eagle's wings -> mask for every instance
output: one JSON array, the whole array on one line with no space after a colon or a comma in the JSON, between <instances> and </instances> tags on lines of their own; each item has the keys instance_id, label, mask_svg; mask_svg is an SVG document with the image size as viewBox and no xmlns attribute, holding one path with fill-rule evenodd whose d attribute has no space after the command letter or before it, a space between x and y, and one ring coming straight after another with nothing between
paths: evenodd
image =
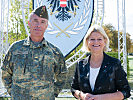
<instances>
[{"instance_id":1,"label":"eagle's wings","mask_svg":"<svg viewBox=\"0 0 133 100\"><path fill-rule=\"evenodd\" d=\"M60 16L60 19L63 14L64 19L63 17L63 22L66 18L66 21L69 17L70 18L72 17L67 13L69 12L73 13L75 17L76 13L76 9L79 9L79 7L77 3L78 2L82 2L79 0L66 0L65 3L66 1L66 6L65 7L61 7L60 2L62 1L60 0L47 0L48 3L49 1L49 7L47 8L51 9L51 14L50 12L51 15L58 12L60 13L55 17L59 18ZM61 18L60 20L62 20Z\"/></svg>"}]
</instances>

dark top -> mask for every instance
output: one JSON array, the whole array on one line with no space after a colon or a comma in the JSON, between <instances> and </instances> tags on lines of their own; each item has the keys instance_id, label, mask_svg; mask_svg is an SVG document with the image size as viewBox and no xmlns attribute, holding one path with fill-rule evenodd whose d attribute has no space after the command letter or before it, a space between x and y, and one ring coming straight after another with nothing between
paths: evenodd
<instances>
[{"instance_id":1,"label":"dark top","mask_svg":"<svg viewBox=\"0 0 133 100\"><path fill-rule=\"evenodd\" d=\"M111 57L104 53L104 58L96 80L94 90L92 91L89 80L90 63L90 59L91 55L84 59L80 60L77 64L75 73L72 84L71 85L71 90L73 95L76 90L79 90L85 93L90 93L95 95L98 94L113 93L117 91L121 91L123 94L125 99L126 98L130 97L130 87L126 78L127 75L126 74L121 65L121 61L115 58Z\"/></svg>"}]
</instances>

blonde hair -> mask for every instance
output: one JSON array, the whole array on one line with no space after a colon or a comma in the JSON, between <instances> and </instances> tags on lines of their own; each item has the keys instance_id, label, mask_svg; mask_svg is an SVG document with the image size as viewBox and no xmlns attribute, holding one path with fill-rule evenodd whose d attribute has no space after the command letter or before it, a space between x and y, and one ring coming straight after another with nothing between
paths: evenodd
<instances>
[{"instance_id":1,"label":"blonde hair","mask_svg":"<svg viewBox=\"0 0 133 100\"><path fill-rule=\"evenodd\" d=\"M102 27L96 24L92 26L91 26L87 32L87 33L84 38L83 41L83 48L82 49L87 52L90 52L90 50L88 46L88 42L89 36L90 36L92 32L99 32L104 38L105 40L106 38L105 48L104 46L104 51L108 51L109 49L109 39L106 33Z\"/></svg>"}]
</instances>

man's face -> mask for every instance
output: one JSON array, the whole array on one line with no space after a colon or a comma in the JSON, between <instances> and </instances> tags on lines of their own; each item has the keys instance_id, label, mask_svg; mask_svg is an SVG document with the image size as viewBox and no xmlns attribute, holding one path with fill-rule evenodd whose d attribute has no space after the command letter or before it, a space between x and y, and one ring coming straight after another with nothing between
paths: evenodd
<instances>
[{"instance_id":1,"label":"man's face","mask_svg":"<svg viewBox=\"0 0 133 100\"><path fill-rule=\"evenodd\" d=\"M48 20L44 18L39 17L35 14L34 13L31 17L30 22L29 20L28 24L30 28L30 36L36 38L38 37L41 38L43 37L44 33L47 28L48 24Z\"/></svg>"}]
</instances>

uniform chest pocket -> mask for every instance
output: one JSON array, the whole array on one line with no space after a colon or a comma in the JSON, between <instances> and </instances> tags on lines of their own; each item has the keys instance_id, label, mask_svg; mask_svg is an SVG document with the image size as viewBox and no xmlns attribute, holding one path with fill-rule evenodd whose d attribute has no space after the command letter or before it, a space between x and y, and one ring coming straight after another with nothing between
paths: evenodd
<instances>
[{"instance_id":1,"label":"uniform chest pocket","mask_svg":"<svg viewBox=\"0 0 133 100\"><path fill-rule=\"evenodd\" d=\"M43 66L52 67L55 63L56 62L53 56L51 56L45 55L42 60L42 62Z\"/></svg>"},{"instance_id":2,"label":"uniform chest pocket","mask_svg":"<svg viewBox=\"0 0 133 100\"><path fill-rule=\"evenodd\" d=\"M26 61L27 54L25 54L17 53L13 55L14 71L14 73L18 75L20 75L24 73L24 68Z\"/></svg>"},{"instance_id":3,"label":"uniform chest pocket","mask_svg":"<svg viewBox=\"0 0 133 100\"><path fill-rule=\"evenodd\" d=\"M16 64L23 64L26 60L27 54L17 54L13 56L13 62Z\"/></svg>"},{"instance_id":4,"label":"uniform chest pocket","mask_svg":"<svg viewBox=\"0 0 133 100\"><path fill-rule=\"evenodd\" d=\"M54 57L49 56L45 55L43 60L42 61L43 66L42 70L44 74L43 75L45 76L45 80L49 81L47 80L53 80L54 75L54 71L55 63Z\"/></svg>"}]
</instances>

